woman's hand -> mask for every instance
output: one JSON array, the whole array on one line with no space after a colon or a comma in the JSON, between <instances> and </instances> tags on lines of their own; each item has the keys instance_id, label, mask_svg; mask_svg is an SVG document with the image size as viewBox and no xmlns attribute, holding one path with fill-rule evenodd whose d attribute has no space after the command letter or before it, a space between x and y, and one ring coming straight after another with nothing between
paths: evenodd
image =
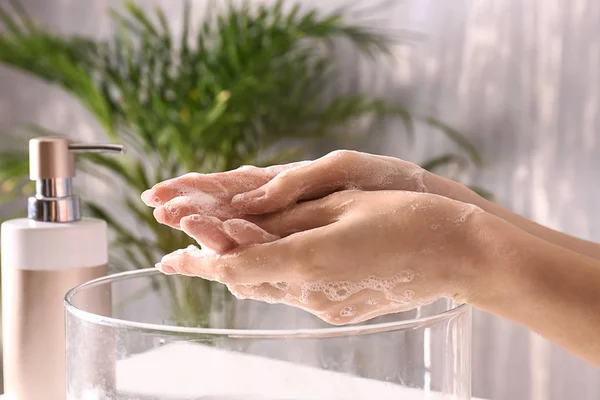
<instances>
[{"instance_id":1,"label":"woman's hand","mask_svg":"<svg viewBox=\"0 0 600 400\"><path fill-rule=\"evenodd\" d=\"M204 174L191 173L158 184L143 194L142 199L148 205L156 208L154 213L156 220L179 230L182 217L195 214L215 216L220 219L243 218L250 214L261 214L283 210L299 201L320 198L337 191L349 189L358 189L367 191L386 190L400 190L435 193L462 201L477 204L476 200L481 198L464 186L429 173L416 165L396 158L374 155L352 151L341 150L333 152L317 160L264 168L244 167L226 173Z\"/></svg>"},{"instance_id":2,"label":"woman's hand","mask_svg":"<svg viewBox=\"0 0 600 400\"><path fill-rule=\"evenodd\" d=\"M226 283L237 296L288 304L305 309L334 324L359 322L380 315L408 309L441 297L451 297L524 325L600 367L600 312L600 245L548 229L485 200L460 184L426 172L413 165L393 158L341 151L315 161L267 168L244 167L234 171L210 175L190 174L158 184L142 196L147 205L156 207L155 215L158 221L183 230L203 245L203 250L192 247L165 256L159 267L163 272L196 275ZM327 196L331 192L347 188L359 188L373 192L342 192ZM420 191L438 194L413 193L400 190ZM481 209L464 203L474 204L487 212L472 213ZM299 200L322 199L296 204ZM278 211L266 216L258 214Z\"/></svg>"},{"instance_id":3,"label":"woman's hand","mask_svg":"<svg viewBox=\"0 0 600 400\"><path fill-rule=\"evenodd\" d=\"M190 173L158 183L152 188L144 192L141 197L143 202L150 207L155 207L154 214L157 221L176 229L181 229L180 223L182 218L192 215L201 215L212 216L224 220L240 217L245 214L230 204L233 197L238 194L253 190L269 182L281 172L301 167L310 162L306 161L282 165L260 168L252 166L244 166L232 171L210 174Z\"/></svg>"},{"instance_id":4,"label":"woman's hand","mask_svg":"<svg viewBox=\"0 0 600 400\"><path fill-rule=\"evenodd\" d=\"M388 190L403 190L436 194L466 203L473 204L536 237L578 253L600 260L600 245L564 234L542 226L484 199L462 184L428 172L414 164L395 158L343 150L339 150L315 160L265 168L243 167L233 171L213 174L189 174L160 183L144 193L142 198L146 204L156 208L154 214L157 221L181 230L180 222L183 217L191 215L211 215L223 220L234 218L252 219L247 216L284 210L300 201L320 198L337 191L347 189L359 189L367 191Z\"/></svg>"},{"instance_id":5,"label":"woman's hand","mask_svg":"<svg viewBox=\"0 0 600 400\"><path fill-rule=\"evenodd\" d=\"M202 250L192 247L165 256L159 268L164 272L196 275L226 283L232 292L241 297L292 305L306 310L333 324L345 324L363 321L380 315L406 310L442 297L450 297L524 325L596 365L600 367L600 342L597 337L600 326L600 262L551 243L523 231L502 219L466 204L429 194L394 191L340 192L319 200L302 203L283 212L255 218L260 227L246 220L236 219L223 221L214 217L194 215L183 218L181 222L183 229L206 247Z\"/></svg>"},{"instance_id":6,"label":"woman's hand","mask_svg":"<svg viewBox=\"0 0 600 400\"><path fill-rule=\"evenodd\" d=\"M395 191L364 192L360 191L343 191L318 200L301 203L280 213L254 218L257 225L238 219L223 222L218 218L196 215L185 217L180 224L188 234L217 252L188 248L165 256L158 267L165 272L197 276L225 283L236 296L291 305L307 310L332 324L356 323L381 315L411 309L443 297L462 297L468 295L471 281L481 263L478 247L478 230L473 216L481 211L477 207L430 194ZM237 245L253 242L263 243L228 250Z\"/></svg>"}]
</instances>

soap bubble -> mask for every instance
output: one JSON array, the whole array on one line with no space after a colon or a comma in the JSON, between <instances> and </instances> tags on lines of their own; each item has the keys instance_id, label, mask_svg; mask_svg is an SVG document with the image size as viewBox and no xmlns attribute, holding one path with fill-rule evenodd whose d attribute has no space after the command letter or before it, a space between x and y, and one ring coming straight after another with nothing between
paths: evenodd
<instances>
[{"instance_id":1,"label":"soap bubble","mask_svg":"<svg viewBox=\"0 0 600 400\"><path fill-rule=\"evenodd\" d=\"M356 313L356 307L352 305L351 305L343 307L340 311L340 316L345 317L350 317L355 315Z\"/></svg>"}]
</instances>

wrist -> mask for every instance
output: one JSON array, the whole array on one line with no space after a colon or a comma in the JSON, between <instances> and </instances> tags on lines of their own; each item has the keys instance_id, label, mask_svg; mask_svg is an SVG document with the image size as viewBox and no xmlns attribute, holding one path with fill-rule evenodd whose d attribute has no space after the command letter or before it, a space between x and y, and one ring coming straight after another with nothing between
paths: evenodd
<instances>
[{"instance_id":1,"label":"wrist","mask_svg":"<svg viewBox=\"0 0 600 400\"><path fill-rule=\"evenodd\" d=\"M491 203L466 186L460 183L425 170L423 177L423 184L427 192L430 193L435 194L466 203L475 205L484 210L489 212Z\"/></svg>"},{"instance_id":2,"label":"wrist","mask_svg":"<svg viewBox=\"0 0 600 400\"><path fill-rule=\"evenodd\" d=\"M518 297L518 288L523 285L523 266L519 253L522 248L527 246L528 235L509 223L488 212L480 212L472 215L469 219L467 245L468 259L464 274L462 291L456 300L470 304L477 308L488 309L490 305L504 302L511 298L515 301Z\"/></svg>"}]
</instances>

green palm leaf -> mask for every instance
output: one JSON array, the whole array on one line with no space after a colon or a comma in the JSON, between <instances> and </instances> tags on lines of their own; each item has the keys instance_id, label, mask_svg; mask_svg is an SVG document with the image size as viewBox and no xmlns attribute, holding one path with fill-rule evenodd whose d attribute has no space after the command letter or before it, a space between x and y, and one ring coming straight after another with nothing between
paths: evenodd
<instances>
[{"instance_id":1,"label":"green palm leaf","mask_svg":"<svg viewBox=\"0 0 600 400\"><path fill-rule=\"evenodd\" d=\"M433 160L426 166L436 169L466 155L475 165L481 165L481 158L474 145L460 132L430 116L420 117L404 105L378 98L369 94L340 91L342 67L333 52L322 51L340 41L348 42L362 57L370 60L391 55L396 38L347 19L344 10L328 13L279 0L271 4L258 4L248 1L239 6L229 3L222 8L208 1L204 19L193 19L189 0L184 3L181 33L176 35L164 11L160 8L149 10L132 1L126 1L123 10L109 10L115 29L106 40L78 36L60 37L43 26L36 26L17 0L0 5L0 63L27 73L64 90L85 106L105 131L109 140L125 144L131 151L123 158L90 153L79 158L79 165L88 172L127 190L115 204L137 219L134 227L124 224L104 207L91 201L89 193L83 193L90 214L106 220L115 238L114 256L129 263L128 268L146 267L163 254L191 244L192 240L183 233L158 224L138 199L140 192L157 182L190 171L211 172L256 163L282 163L303 157L302 150L318 139L340 136L349 141L352 122L365 117L381 122L387 119L399 119L405 126L405 133L413 136L416 122L425 123L444 133L459 149L456 155L446 155ZM0 180L7 188L20 186L27 179L27 154L0 153ZM31 125L25 131L38 136L56 134ZM291 142L294 146L289 152L279 150ZM14 197L20 194L13 190L8 192Z\"/></svg>"}]
</instances>

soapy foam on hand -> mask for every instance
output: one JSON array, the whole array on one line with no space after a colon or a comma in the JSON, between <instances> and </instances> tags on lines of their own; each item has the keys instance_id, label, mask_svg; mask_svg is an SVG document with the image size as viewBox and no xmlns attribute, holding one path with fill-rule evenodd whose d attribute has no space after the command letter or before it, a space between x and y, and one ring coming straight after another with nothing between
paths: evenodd
<instances>
[{"instance_id":1,"label":"soapy foam on hand","mask_svg":"<svg viewBox=\"0 0 600 400\"><path fill-rule=\"evenodd\" d=\"M394 289L400 284L410 283L416 277L412 270L405 270L389 278L379 278L375 276L371 276L358 282L343 281L331 282L320 281L299 283L300 295L293 295L290 291L291 283L285 282L239 285L244 288L245 294L230 288L231 292L238 298L250 298L271 303L287 303L296 302L307 304L311 293L323 293L330 302L341 302L346 300L354 294L367 289L383 293L386 299L399 305L406 305L410 303L414 295L414 291L406 289L400 294L395 294ZM172 255L163 257L163 262L170 265L173 259L203 258L215 253L205 249L199 249L195 246L189 246L188 248L176 251ZM277 297L272 296L266 288L268 286L282 294ZM345 309L343 317L352 316L356 309ZM366 304L377 305L379 300L369 299Z\"/></svg>"},{"instance_id":2,"label":"soapy foam on hand","mask_svg":"<svg viewBox=\"0 0 600 400\"><path fill-rule=\"evenodd\" d=\"M294 299L302 303L307 303L310 292L320 292L324 294L329 301L336 302L344 301L354 294L367 289L383 293L388 300L395 302L403 303L411 299L404 296L394 295L393 290L398 284L411 282L414 278L415 274L410 270L405 270L389 278L380 278L375 276L371 276L358 282L342 281L330 282L320 281L300 283L301 294Z\"/></svg>"},{"instance_id":3,"label":"soapy foam on hand","mask_svg":"<svg viewBox=\"0 0 600 400\"><path fill-rule=\"evenodd\" d=\"M352 305L348 306L345 306L345 307L341 309L340 314L341 317L351 317L355 315L356 313L356 307Z\"/></svg>"},{"instance_id":4,"label":"soapy foam on hand","mask_svg":"<svg viewBox=\"0 0 600 400\"><path fill-rule=\"evenodd\" d=\"M249 285L243 285L246 292L240 293L231 288L232 293L241 298L250 298L271 303L281 303L293 305L314 313L309 302L311 293L323 293L330 302L341 302L347 300L354 294L367 289L382 293L391 304L379 304L378 298L369 298L361 301L370 306L368 310L361 309L360 315L356 315L356 305L346 305L333 320L348 323L347 319L354 317L351 321L362 321L369 319L369 315L380 315L387 310L395 312L427 304L430 300L415 297L415 291L398 285L412 282L415 276L414 272L410 270L404 270L390 277L383 278L375 276L370 276L357 282L347 281L328 282L320 280L313 282L300 282L293 285L300 287L299 293L291 294L290 283L284 282ZM450 217L448 221L458 225L463 224L472 213L482 211L478 207L461 203L461 207L454 218ZM207 255L196 248L192 247L188 250L193 257L203 257ZM425 201L418 209L434 206ZM235 235L235 230L228 232ZM268 290L269 286L273 290ZM246 221L250 225L254 225Z\"/></svg>"},{"instance_id":5,"label":"soapy foam on hand","mask_svg":"<svg viewBox=\"0 0 600 400\"><path fill-rule=\"evenodd\" d=\"M246 285L247 292L241 293L232 292L242 298L250 298L271 303L280 303L292 305L306 310L312 313L318 313L311 308L317 308L312 302L311 293L322 293L331 302L342 302L348 300L352 295L365 290L372 290L383 294L382 299L387 299L389 303L367 295L355 305L347 304L335 314L324 319L336 323L351 323L360 322L385 313L402 311L428 304L432 301L433 297L422 298L415 296L415 291L404 285L413 281L415 274L412 270L404 270L390 277L370 276L359 281L322 281L290 283L286 282L268 283L261 285ZM479 207L459 202L460 206L454 216L448 216L447 220L427 224L434 230L442 229L446 224L462 225L473 212L483 212ZM435 201L423 201L418 210L435 207ZM343 204L346 208L350 204Z\"/></svg>"},{"instance_id":6,"label":"soapy foam on hand","mask_svg":"<svg viewBox=\"0 0 600 400\"><path fill-rule=\"evenodd\" d=\"M350 154L352 158L348 162L340 161L330 161L339 170L345 174L346 179L337 183L348 189L364 189L368 190L385 189L407 190L419 192L428 192L424 182L424 176L425 170L418 165L391 157L383 156L375 156L354 151L342 150L330 153L322 158L315 161L341 159Z\"/></svg>"},{"instance_id":7,"label":"soapy foam on hand","mask_svg":"<svg viewBox=\"0 0 600 400\"><path fill-rule=\"evenodd\" d=\"M184 217L188 215L197 214L207 216L216 217L222 220L239 218L240 214L239 211L230 206L228 202L221 200L213 194L209 194L202 191L190 191L187 195L183 195L175 198L166 203L163 207L170 217L166 220L170 222L178 221L178 217ZM165 221L158 221L164 223Z\"/></svg>"},{"instance_id":8,"label":"soapy foam on hand","mask_svg":"<svg viewBox=\"0 0 600 400\"><path fill-rule=\"evenodd\" d=\"M257 244L270 242L279 239L279 236L273 235L265 231L256 225L244 219L230 219L223 222L223 229L227 235L228 235L239 244L242 245Z\"/></svg>"},{"instance_id":9,"label":"soapy foam on hand","mask_svg":"<svg viewBox=\"0 0 600 400\"><path fill-rule=\"evenodd\" d=\"M361 301L373 309L364 314L361 307L361 315L356 315L356 306L352 305L345 306L339 313L341 317L347 318L355 316L354 321L369 319L364 316L373 313L379 314L387 309L395 311L428 303L422 298L414 298L415 292L409 289L402 290L398 293L394 290L399 284L411 282L414 278L414 273L408 269L388 278L382 278L371 276L358 282L343 281L337 282L318 281L314 282L299 282L300 294L293 295L290 291L291 284L285 282L273 283L265 283L270 289L281 292L276 296L271 295L267 287L260 285L243 285L245 293L237 293L231 288L233 294L242 298L251 298L271 303L289 303L314 313L308 305L310 293L322 292L329 301L340 302L348 299L351 295L367 289L383 293L384 297L392 303L379 305L379 298L370 298ZM386 189L398 176L406 182L412 181L417 187L408 189L423 192L428 191L423 181L424 170L417 166L409 163L400 166L396 163L386 162L387 167L382 169L380 165L371 171L358 168L353 174L360 176L369 175L370 186L380 186ZM181 195L192 198L194 204L201 204L205 210L223 204L220 200L206 193L199 191L181 191ZM463 204L462 211L451 221L458 225L464 223L472 213L482 211L478 207L468 204ZM231 236L239 235L240 226L230 225L224 230ZM346 187L362 188L361 182L345 182ZM430 225L431 230L437 230L443 226L436 222ZM302 192L301 187L297 187L297 191L290 196L299 198ZM258 172L250 167L244 167L242 171L251 173ZM337 207L348 207L353 200L349 200ZM433 205L429 204L421 204L419 208L426 208ZM203 258L207 254L195 253ZM330 185L339 185L343 183L337 182ZM352 175L351 172L346 171L346 175ZM235 218L233 215L225 218ZM240 220L253 225L245 220ZM336 321L341 319L336 316Z\"/></svg>"},{"instance_id":10,"label":"soapy foam on hand","mask_svg":"<svg viewBox=\"0 0 600 400\"><path fill-rule=\"evenodd\" d=\"M263 168L246 165L230 172L211 174L215 176L210 181L219 191L208 193L198 189L188 183L170 182L169 187L177 193L176 197L165 204L165 209L175 223L179 217L189 214L190 210L199 214L216 216L223 220L238 218L242 216L229 204L232 199L242 200L245 192L253 190L272 180L285 179L286 175L293 171L311 164L342 157L350 153L359 160L365 158L364 162L345 163L334 161L333 167L340 172L342 180L329 183L320 187L312 187L313 190L326 190L329 186L333 192L341 188L357 190L390 189L415 190L421 192L427 191L423 181L424 170L419 166L390 157L366 155L361 153L344 150L333 152L317 160ZM281 200L286 204L301 198L311 185L306 182L300 182L295 188L294 192L290 192L286 198ZM142 197L146 199L152 195L152 191L145 191ZM409 188L403 181L412 183ZM154 197L153 201L157 204L158 198ZM258 201L256 198L247 201ZM399 178L400 182L394 183Z\"/></svg>"},{"instance_id":11,"label":"soapy foam on hand","mask_svg":"<svg viewBox=\"0 0 600 400\"><path fill-rule=\"evenodd\" d=\"M351 190L365 190L388 189L411 190L419 192L426 192L427 190L423 181L424 171L420 166L390 157L366 155L358 152L344 150L334 152L314 161L299 163L278 173L273 179L272 183L286 178L289 173L305 166L316 163L326 162L328 174L336 175L336 180L316 186L310 180L297 182L296 187L280 200L286 204L301 198L309 192L333 192L340 189ZM358 160L365 158L363 162L348 163L343 161L338 162L336 158L342 160L345 154L353 154ZM237 201L241 201L245 198L242 193L232 197ZM261 201L257 198L244 200L253 202ZM252 174L259 172L248 168L248 172Z\"/></svg>"}]
</instances>

